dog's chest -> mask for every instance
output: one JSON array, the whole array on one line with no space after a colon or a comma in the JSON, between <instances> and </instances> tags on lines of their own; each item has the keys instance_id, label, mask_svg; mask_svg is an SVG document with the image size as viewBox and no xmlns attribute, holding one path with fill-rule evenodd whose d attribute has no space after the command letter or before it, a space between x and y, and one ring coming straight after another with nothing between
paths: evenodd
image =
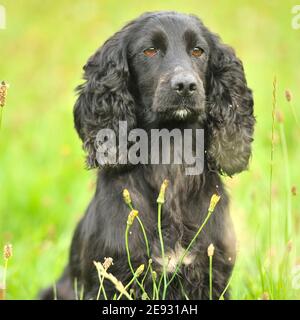
<instances>
[{"instance_id":1,"label":"dog's chest","mask_svg":"<svg viewBox=\"0 0 300 320\"><path fill-rule=\"evenodd\" d=\"M177 265L182 264L180 265L187 266L192 265L195 259L195 255L189 252L185 252L187 248L183 248L181 244L178 242L176 242L173 248L168 247L166 250L164 258L160 255L154 255L153 258L154 262L159 266L159 269L163 269L164 264L167 272L171 273L175 272Z\"/></svg>"},{"instance_id":2,"label":"dog's chest","mask_svg":"<svg viewBox=\"0 0 300 320\"><path fill-rule=\"evenodd\" d=\"M161 255L161 248L158 239L155 242L153 256L154 262L161 268L165 265L167 272L174 272L178 263L181 261L182 265L187 266L192 265L195 259L194 253L184 253L193 236L196 232L200 219L199 215L192 210L191 207L196 207L200 199L200 188L202 181L202 176L186 176L184 172L184 166L174 165L171 166L157 166L152 183L155 183L158 190L163 178L169 179L169 183L165 195L165 202L162 209L162 231L165 249L165 258L163 259Z\"/></svg>"},{"instance_id":3,"label":"dog's chest","mask_svg":"<svg viewBox=\"0 0 300 320\"><path fill-rule=\"evenodd\" d=\"M166 178L168 181L168 186L165 193L165 201L163 205L163 211L164 213L163 218L174 220L175 223L181 223L194 217L195 218L195 214L189 214L190 207L194 207L200 202L201 190L203 186L204 178L202 174L198 175L186 175L185 171L186 167L182 165L171 164L173 165L153 165L149 167L150 172L147 172L147 176L149 177L148 182L157 193L160 189L162 183Z\"/></svg>"}]
</instances>

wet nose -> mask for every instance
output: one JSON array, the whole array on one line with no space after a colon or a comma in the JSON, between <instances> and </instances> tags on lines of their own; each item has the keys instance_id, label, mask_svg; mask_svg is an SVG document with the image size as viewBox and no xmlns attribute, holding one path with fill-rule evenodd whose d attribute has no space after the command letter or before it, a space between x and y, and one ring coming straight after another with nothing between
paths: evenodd
<instances>
[{"instance_id":1,"label":"wet nose","mask_svg":"<svg viewBox=\"0 0 300 320\"><path fill-rule=\"evenodd\" d=\"M171 80L171 86L174 91L176 91L177 94L181 96L191 96L195 92L197 88L196 81L195 77L190 73L179 73L181 74L176 74Z\"/></svg>"}]
</instances>

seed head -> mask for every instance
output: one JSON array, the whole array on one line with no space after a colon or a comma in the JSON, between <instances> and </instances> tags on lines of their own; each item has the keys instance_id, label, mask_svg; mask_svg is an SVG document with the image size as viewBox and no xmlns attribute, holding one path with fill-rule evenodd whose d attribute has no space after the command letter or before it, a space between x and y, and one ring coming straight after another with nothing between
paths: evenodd
<instances>
[{"instance_id":1,"label":"seed head","mask_svg":"<svg viewBox=\"0 0 300 320\"><path fill-rule=\"evenodd\" d=\"M12 257L12 246L11 244L7 244L4 246L3 255L5 260L7 260Z\"/></svg>"},{"instance_id":2,"label":"seed head","mask_svg":"<svg viewBox=\"0 0 300 320\"><path fill-rule=\"evenodd\" d=\"M166 188L168 187L169 181L166 179L165 179L162 184L161 186L159 195L157 199L157 203L163 204L165 201L165 196Z\"/></svg>"},{"instance_id":3,"label":"seed head","mask_svg":"<svg viewBox=\"0 0 300 320\"><path fill-rule=\"evenodd\" d=\"M128 216L127 223L127 224L131 226L133 224L134 220L138 215L138 210L131 210L131 211Z\"/></svg>"},{"instance_id":4,"label":"seed head","mask_svg":"<svg viewBox=\"0 0 300 320\"><path fill-rule=\"evenodd\" d=\"M214 255L214 251L215 249L213 244L211 243L208 248L207 251L208 257L212 257Z\"/></svg>"},{"instance_id":5,"label":"seed head","mask_svg":"<svg viewBox=\"0 0 300 320\"><path fill-rule=\"evenodd\" d=\"M294 197L295 196L297 195L297 190L296 186L292 186L291 191Z\"/></svg>"},{"instance_id":6,"label":"seed head","mask_svg":"<svg viewBox=\"0 0 300 320\"><path fill-rule=\"evenodd\" d=\"M268 292L264 292L262 295L262 300L269 300L269 293Z\"/></svg>"},{"instance_id":7,"label":"seed head","mask_svg":"<svg viewBox=\"0 0 300 320\"><path fill-rule=\"evenodd\" d=\"M285 96L287 101L290 102L292 99L292 95L291 91L287 89L285 92Z\"/></svg>"},{"instance_id":8,"label":"seed head","mask_svg":"<svg viewBox=\"0 0 300 320\"><path fill-rule=\"evenodd\" d=\"M7 93L7 91L9 87L9 85L3 81L2 81L0 85L0 107L4 107L6 99Z\"/></svg>"},{"instance_id":9,"label":"seed head","mask_svg":"<svg viewBox=\"0 0 300 320\"><path fill-rule=\"evenodd\" d=\"M105 256L104 260L103 264L102 264L105 270L107 271L112 264L113 266L113 259L110 257L106 258Z\"/></svg>"},{"instance_id":10,"label":"seed head","mask_svg":"<svg viewBox=\"0 0 300 320\"><path fill-rule=\"evenodd\" d=\"M211 198L209 208L208 210L209 212L213 212L216 206L220 199L220 196L216 194L213 194Z\"/></svg>"},{"instance_id":11,"label":"seed head","mask_svg":"<svg viewBox=\"0 0 300 320\"><path fill-rule=\"evenodd\" d=\"M138 277L143 273L144 269L144 264L143 264L141 265L137 268L137 269L135 273L136 277Z\"/></svg>"},{"instance_id":12,"label":"seed head","mask_svg":"<svg viewBox=\"0 0 300 320\"><path fill-rule=\"evenodd\" d=\"M132 203L130 194L128 190L129 189L124 189L123 192L123 197L124 201L127 205L131 205Z\"/></svg>"}]
</instances>

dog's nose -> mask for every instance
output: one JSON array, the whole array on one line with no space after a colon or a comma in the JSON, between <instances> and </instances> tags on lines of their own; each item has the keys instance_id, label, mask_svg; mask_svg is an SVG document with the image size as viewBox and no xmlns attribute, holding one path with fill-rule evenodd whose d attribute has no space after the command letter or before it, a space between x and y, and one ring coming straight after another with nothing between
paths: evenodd
<instances>
[{"instance_id":1,"label":"dog's nose","mask_svg":"<svg viewBox=\"0 0 300 320\"><path fill-rule=\"evenodd\" d=\"M192 74L188 73L182 73L175 75L171 80L171 85L172 89L176 91L178 95L185 96L190 96L195 92L197 88L196 81L195 77Z\"/></svg>"}]
</instances>

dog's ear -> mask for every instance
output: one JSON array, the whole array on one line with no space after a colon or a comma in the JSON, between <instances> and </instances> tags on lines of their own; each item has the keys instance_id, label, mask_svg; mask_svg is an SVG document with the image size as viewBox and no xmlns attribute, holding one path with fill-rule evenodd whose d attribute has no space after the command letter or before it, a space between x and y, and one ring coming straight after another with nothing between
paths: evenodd
<instances>
[{"instance_id":1,"label":"dog's ear","mask_svg":"<svg viewBox=\"0 0 300 320\"><path fill-rule=\"evenodd\" d=\"M131 25L128 25L119 32L106 41L102 47L93 55L89 59L84 67L84 75L85 83L79 86L77 89L79 95L74 107L74 117L75 127L79 135L83 142L83 147L87 153L87 164L90 169L99 166L96 156L96 136L100 129L112 129L118 137L119 121L127 121L127 127L129 131L136 126L135 107L135 102L128 89L130 78L127 56L127 36Z\"/></svg>"},{"instance_id":2,"label":"dog's ear","mask_svg":"<svg viewBox=\"0 0 300 320\"><path fill-rule=\"evenodd\" d=\"M208 31L207 37L210 48L210 55L208 61L208 68L206 82L207 101L208 136L207 157L209 166L223 173L230 175L243 171L247 168L251 151L251 144L255 121L253 114L253 102L252 93L247 84L242 63L237 57L233 49L221 43L219 37L209 32Z\"/></svg>"}]
</instances>

